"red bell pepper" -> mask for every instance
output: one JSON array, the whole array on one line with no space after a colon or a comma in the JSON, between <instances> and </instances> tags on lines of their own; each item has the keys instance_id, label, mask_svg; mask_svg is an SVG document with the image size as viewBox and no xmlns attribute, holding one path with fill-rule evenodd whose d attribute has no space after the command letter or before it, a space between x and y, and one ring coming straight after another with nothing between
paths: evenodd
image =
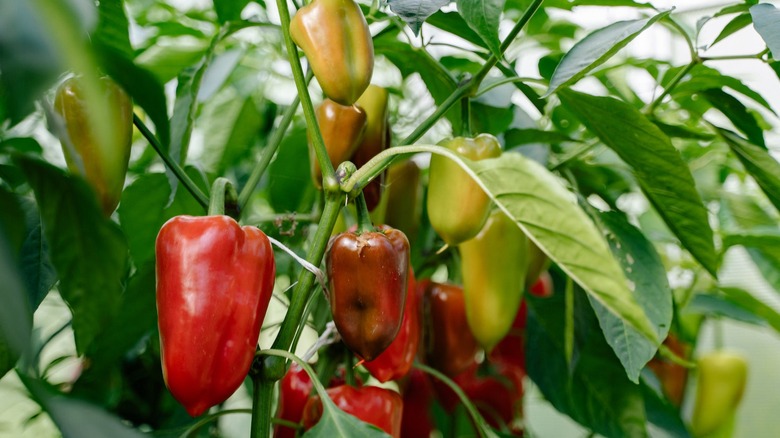
<instances>
[{"instance_id":1,"label":"red bell pepper","mask_svg":"<svg viewBox=\"0 0 780 438\"><path fill-rule=\"evenodd\" d=\"M429 437L434 428L434 422L430 411L434 396L433 389L427 375L423 372L417 369L412 369L408 375L408 379L403 392L403 410L401 430L401 438L410 438Z\"/></svg>"},{"instance_id":2,"label":"red bell pepper","mask_svg":"<svg viewBox=\"0 0 780 438\"><path fill-rule=\"evenodd\" d=\"M400 331L387 349L380 354L376 359L363 364L368 371L381 382L400 379L406 375L411 368L418 350L420 335L420 313L421 309L415 287L416 287L412 269L410 266L404 313Z\"/></svg>"},{"instance_id":3,"label":"red bell pepper","mask_svg":"<svg viewBox=\"0 0 780 438\"><path fill-rule=\"evenodd\" d=\"M402 397L396 392L383 388L368 386L358 388L347 385L327 389L328 395L339 408L363 421L376 426L396 438L400 437L401 424L403 409ZM305 430L312 428L321 418L323 409L321 399L317 396L313 396L307 403L304 409L303 421Z\"/></svg>"},{"instance_id":4,"label":"red bell pepper","mask_svg":"<svg viewBox=\"0 0 780 438\"><path fill-rule=\"evenodd\" d=\"M272 294L275 275L275 262L270 242L263 232L254 227L240 225L228 216L217 215L200 217L178 216L168 221L158 233L156 244L157 303L163 374L166 384L175 398L183 405L192 416L198 416L214 405L224 401L240 386L247 374L253 360L261 326Z\"/></svg>"},{"instance_id":5,"label":"red bell pepper","mask_svg":"<svg viewBox=\"0 0 780 438\"><path fill-rule=\"evenodd\" d=\"M300 423L303 417L304 408L306 403L310 397L313 385L311 379L306 371L296 364L293 364L280 382L278 405L276 417L285 420L295 423ZM274 437L279 438L295 438L297 431L292 428L279 425L274 426Z\"/></svg>"}]
</instances>

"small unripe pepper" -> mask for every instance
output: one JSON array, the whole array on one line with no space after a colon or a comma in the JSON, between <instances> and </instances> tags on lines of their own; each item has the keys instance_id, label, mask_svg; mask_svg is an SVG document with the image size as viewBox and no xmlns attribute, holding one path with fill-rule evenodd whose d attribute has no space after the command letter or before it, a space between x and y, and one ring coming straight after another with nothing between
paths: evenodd
<instances>
[{"instance_id":1,"label":"small unripe pepper","mask_svg":"<svg viewBox=\"0 0 780 438\"><path fill-rule=\"evenodd\" d=\"M365 18L357 3L352 0L315 0L309 4L299 9L292 19L290 26L290 33L293 40L306 55L313 72L326 96L334 101L344 105L353 105L369 85L373 73L374 61L373 41Z\"/></svg>"},{"instance_id":2,"label":"small unripe pepper","mask_svg":"<svg viewBox=\"0 0 780 438\"><path fill-rule=\"evenodd\" d=\"M355 105L344 106L326 98L316 110L316 116L329 159L335 169L342 163L350 159L360 145L366 128L367 119L365 110ZM322 175L320 166L313 147L309 146L309 152L312 181L318 189L322 187Z\"/></svg>"},{"instance_id":3,"label":"small unripe pepper","mask_svg":"<svg viewBox=\"0 0 780 438\"><path fill-rule=\"evenodd\" d=\"M390 139L390 132L387 107L388 99L388 92L384 88L374 85L370 85L355 104L366 112L367 119L366 129L361 142L350 160L359 168L379 153L389 147ZM385 171L364 187L363 192L369 211L374 210L379 203L381 195Z\"/></svg>"},{"instance_id":4,"label":"small unripe pepper","mask_svg":"<svg viewBox=\"0 0 780 438\"><path fill-rule=\"evenodd\" d=\"M732 436L736 412L743 395L747 382L747 361L740 355L722 351L717 351L701 356L698 361L698 382L695 407L693 413L691 429L695 437L704 437L708 436L727 437Z\"/></svg>"},{"instance_id":5,"label":"small unripe pepper","mask_svg":"<svg viewBox=\"0 0 780 438\"><path fill-rule=\"evenodd\" d=\"M131 149L133 120L132 101L125 91L108 77L101 78L96 87L100 94L93 97L97 100L93 102L88 99L83 77L75 76L63 82L57 91L54 104L55 109L63 119L72 148L63 143L63 150L68 167L70 171L81 175L88 181L95 191L103 211L106 215L110 215L118 205L124 185ZM102 104L100 108L94 108L91 103ZM107 124L96 125L100 119ZM90 112L92 107L101 114Z\"/></svg>"},{"instance_id":6,"label":"small unripe pepper","mask_svg":"<svg viewBox=\"0 0 780 438\"><path fill-rule=\"evenodd\" d=\"M490 212L490 199L480 186L455 162L444 156L433 154L430 163L427 209L431 225L448 245L453 246L472 238L481 230ZM490 134L481 134L474 138L459 137L441 142L438 144L474 161L501 156L501 150L497 139Z\"/></svg>"},{"instance_id":7,"label":"small unripe pepper","mask_svg":"<svg viewBox=\"0 0 780 438\"><path fill-rule=\"evenodd\" d=\"M394 163L389 167L386 180L387 186L385 194L387 201L385 216L385 223L404 232L411 243L415 241L420 221L421 207L420 194L420 169L413 160L406 160L399 163Z\"/></svg>"}]
</instances>

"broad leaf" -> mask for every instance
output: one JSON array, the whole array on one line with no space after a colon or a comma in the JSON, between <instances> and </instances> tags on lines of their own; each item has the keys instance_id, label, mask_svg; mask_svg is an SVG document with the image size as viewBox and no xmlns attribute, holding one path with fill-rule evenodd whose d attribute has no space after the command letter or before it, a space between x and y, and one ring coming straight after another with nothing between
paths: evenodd
<instances>
[{"instance_id":1,"label":"broad leaf","mask_svg":"<svg viewBox=\"0 0 780 438\"><path fill-rule=\"evenodd\" d=\"M20 157L17 161L36 195L47 240L50 246L50 257L60 279L59 287L60 293L71 309L73 316L73 326L77 352L83 354L96 335L108 325L117 311L128 265L128 250L124 235L116 224L103 216L94 193L86 183L79 178L67 175L59 169L41 161Z\"/></svg>"},{"instance_id":2,"label":"broad leaf","mask_svg":"<svg viewBox=\"0 0 780 438\"><path fill-rule=\"evenodd\" d=\"M553 144L572 142L577 142L579 141L556 131L549 131L534 129L518 129L514 128L505 132L504 138L507 149L523 145L536 143Z\"/></svg>"},{"instance_id":3,"label":"broad leaf","mask_svg":"<svg viewBox=\"0 0 780 438\"><path fill-rule=\"evenodd\" d=\"M780 11L774 5L767 3L762 3L750 7L750 13L753 19L754 26L756 30L765 42L775 58L780 57Z\"/></svg>"},{"instance_id":4,"label":"broad leaf","mask_svg":"<svg viewBox=\"0 0 780 438\"><path fill-rule=\"evenodd\" d=\"M657 329L649 321L629 289L627 281L618 263L612 256L602 235L558 179L545 168L533 161L515 153L504 153L501 157L473 162L453 154L447 156L454 160L472 176L504 213L514 220L530 239L590 295L613 313L633 326L644 336L654 342L658 342Z\"/></svg>"},{"instance_id":5,"label":"broad leaf","mask_svg":"<svg viewBox=\"0 0 780 438\"><path fill-rule=\"evenodd\" d=\"M720 291L725 294L726 299L736 304L751 314L760 318L776 331L780 334L780 314L771 307L748 292L742 289L729 287L721 287Z\"/></svg>"},{"instance_id":6,"label":"broad leaf","mask_svg":"<svg viewBox=\"0 0 780 438\"><path fill-rule=\"evenodd\" d=\"M658 339L664 339L668 333L673 315L672 302L672 292L668 283L664 266L652 243L636 228L629 223L624 215L614 212L599 214L599 219L606 229L611 250L620 263L632 287L632 291L636 300L642 307L657 330ZM600 303L589 296L606 339L623 365L630 380L639 384L639 376L646 363L656 354L657 346L650 342L635 329L603 307Z\"/></svg>"},{"instance_id":7,"label":"broad leaf","mask_svg":"<svg viewBox=\"0 0 780 438\"><path fill-rule=\"evenodd\" d=\"M716 295L708 294L697 294L684 308L685 314L698 314L730 318L734 320L758 326L765 326L766 322L762 319L725 296L721 294Z\"/></svg>"},{"instance_id":8,"label":"broad leaf","mask_svg":"<svg viewBox=\"0 0 780 438\"><path fill-rule=\"evenodd\" d=\"M478 34L497 58L501 58L498 30L500 18L504 5L505 0L457 0L457 6L460 14L468 24L470 28Z\"/></svg>"},{"instance_id":9,"label":"broad leaf","mask_svg":"<svg viewBox=\"0 0 780 438\"><path fill-rule=\"evenodd\" d=\"M727 130L719 129L720 133L726 141L729 146L756 181L759 186L776 208L780 211L780 165L768 151L746 141L742 138Z\"/></svg>"},{"instance_id":10,"label":"broad leaf","mask_svg":"<svg viewBox=\"0 0 780 438\"><path fill-rule=\"evenodd\" d=\"M21 249L20 264L22 278L25 284L32 310L35 311L57 281L57 273L52 263L49 253L49 245L43 233L40 214L36 206L32 200L27 200L23 204L25 211L25 218L27 232Z\"/></svg>"},{"instance_id":11,"label":"broad leaf","mask_svg":"<svg viewBox=\"0 0 780 438\"><path fill-rule=\"evenodd\" d=\"M357 437L376 438L385 438L390 436L375 426L364 422L340 409L331 401L328 399L322 402L323 410L321 418L315 426L302 435L305 438Z\"/></svg>"},{"instance_id":12,"label":"broad leaf","mask_svg":"<svg viewBox=\"0 0 780 438\"><path fill-rule=\"evenodd\" d=\"M416 35L418 35L422 24L428 17L443 7L450 3L450 0L387 0L390 10L404 20Z\"/></svg>"},{"instance_id":13,"label":"broad leaf","mask_svg":"<svg viewBox=\"0 0 780 438\"><path fill-rule=\"evenodd\" d=\"M744 13L739 15L734 18L723 28L721 32L710 45L710 47L714 46L714 45L750 24L753 22L749 13Z\"/></svg>"},{"instance_id":14,"label":"broad leaf","mask_svg":"<svg viewBox=\"0 0 780 438\"><path fill-rule=\"evenodd\" d=\"M433 26L451 33L471 43L484 48L488 48L485 42L476 32L471 29L461 15L456 12L445 12L439 11L432 15L427 19L427 23Z\"/></svg>"},{"instance_id":15,"label":"broad leaf","mask_svg":"<svg viewBox=\"0 0 780 438\"><path fill-rule=\"evenodd\" d=\"M0 333L0 378L6 374L15 364L19 357L28 352L30 347L32 324L32 312L28 302L24 285L18 271L17 265L10 246L4 233L0 233L0 274L3 284L0 288Z\"/></svg>"},{"instance_id":16,"label":"broad leaf","mask_svg":"<svg viewBox=\"0 0 780 438\"><path fill-rule=\"evenodd\" d=\"M762 129L759 125L756 119L740 101L731 95L720 89L707 89L700 94L732 122L736 128L743 132L751 142L766 148Z\"/></svg>"},{"instance_id":17,"label":"broad leaf","mask_svg":"<svg viewBox=\"0 0 780 438\"><path fill-rule=\"evenodd\" d=\"M214 7L219 21L223 23L228 21L239 20L242 11L251 0L214 0Z\"/></svg>"},{"instance_id":18,"label":"broad leaf","mask_svg":"<svg viewBox=\"0 0 780 438\"><path fill-rule=\"evenodd\" d=\"M94 42L104 47L112 49L116 53L127 59L132 59L133 55L133 50L130 42L128 29L129 23L123 9L123 4L122 0L101 0L98 5L99 19L97 28L92 38Z\"/></svg>"},{"instance_id":19,"label":"broad leaf","mask_svg":"<svg viewBox=\"0 0 780 438\"><path fill-rule=\"evenodd\" d=\"M686 96L706 90L713 89L718 89L727 87L749 98L762 106L774 114L774 110L764 97L760 94L744 84L739 79L721 74L720 72L704 65L699 64L692 69L689 75L689 79L685 80L677 85L671 92L672 96ZM671 69L665 74L662 84L667 85L672 78L682 67Z\"/></svg>"},{"instance_id":20,"label":"broad leaf","mask_svg":"<svg viewBox=\"0 0 780 438\"><path fill-rule=\"evenodd\" d=\"M638 35L654 23L668 15L668 11L646 19L617 22L592 33L577 43L564 57L558 65L550 81L550 86L543 97L549 96L560 89L576 82L592 70L605 62L634 39Z\"/></svg>"},{"instance_id":21,"label":"broad leaf","mask_svg":"<svg viewBox=\"0 0 780 438\"><path fill-rule=\"evenodd\" d=\"M613 98L592 96L572 91L559 93L563 104L570 110L606 145L615 151L621 159L631 166L642 190L674 234L678 237L685 248L715 277L717 270L717 259L707 212L697 191L690 171L667 136L633 107Z\"/></svg>"},{"instance_id":22,"label":"broad leaf","mask_svg":"<svg viewBox=\"0 0 780 438\"><path fill-rule=\"evenodd\" d=\"M528 313L526 352L526 363L528 374L548 401L558 410L594 432L607 437L647 437L644 402L639 387L628 380L622 366L605 340L591 308L582 292L575 287L573 315L574 319L573 361L569 363L566 358L564 337L565 329L565 294L558 290L552 297L542 299L527 295Z\"/></svg>"},{"instance_id":23,"label":"broad leaf","mask_svg":"<svg viewBox=\"0 0 780 438\"><path fill-rule=\"evenodd\" d=\"M292 129L282 142L275 158L269 167L269 201L274 210L281 213L302 211L305 199L310 199L315 190L310 177L309 164L309 155L307 137L304 129Z\"/></svg>"},{"instance_id":24,"label":"broad leaf","mask_svg":"<svg viewBox=\"0 0 780 438\"><path fill-rule=\"evenodd\" d=\"M663 431L664 435L651 434L651 436L663 436L671 438L690 438L690 434L684 422L681 418L679 408L673 405L658 392L651 388L643 377L640 386L641 391L644 401L647 418L648 422L654 427Z\"/></svg>"}]
</instances>

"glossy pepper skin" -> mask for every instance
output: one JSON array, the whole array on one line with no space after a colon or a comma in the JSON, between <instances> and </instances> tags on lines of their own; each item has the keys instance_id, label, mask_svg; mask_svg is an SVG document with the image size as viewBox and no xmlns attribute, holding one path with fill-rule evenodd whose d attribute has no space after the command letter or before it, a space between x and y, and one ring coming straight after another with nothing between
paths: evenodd
<instances>
[{"instance_id":1,"label":"glossy pepper skin","mask_svg":"<svg viewBox=\"0 0 780 438\"><path fill-rule=\"evenodd\" d=\"M366 128L367 119L366 112L356 105L344 106L326 98L316 110L316 116L326 149L331 162L334 168L351 158L360 144ZM313 148L309 146L309 151L312 181L319 190L322 186L322 175L320 166Z\"/></svg>"},{"instance_id":2,"label":"glossy pepper skin","mask_svg":"<svg viewBox=\"0 0 780 438\"><path fill-rule=\"evenodd\" d=\"M396 228L405 233L411 242L415 241L419 225L421 212L420 189L420 167L412 160L405 160L399 163L393 163L388 169L386 181L386 192L387 202L385 216L385 221L388 225Z\"/></svg>"},{"instance_id":3,"label":"glossy pepper skin","mask_svg":"<svg viewBox=\"0 0 780 438\"><path fill-rule=\"evenodd\" d=\"M192 416L198 416L210 407L227 399L242 383L253 360L261 326L272 293L275 276L275 261L269 240L257 227L241 226L229 216L178 216L171 219L161 228L156 241L156 276L157 304L163 374L166 384L173 395Z\"/></svg>"},{"instance_id":4,"label":"glossy pepper skin","mask_svg":"<svg viewBox=\"0 0 780 438\"><path fill-rule=\"evenodd\" d=\"M86 95L84 79L78 76L74 76L63 82L56 92L54 107L64 121L72 149L63 142L63 150L69 171L79 174L85 178L95 190L104 214L109 215L116 209L123 189L131 150L133 121L132 102L126 92L108 77L101 78L98 85L101 114L89 114L90 102ZM106 125L96 125L100 121Z\"/></svg>"},{"instance_id":5,"label":"glossy pepper skin","mask_svg":"<svg viewBox=\"0 0 780 438\"><path fill-rule=\"evenodd\" d=\"M409 264L409 243L404 234L397 230L385 227L378 231L360 233L346 232L331 239L326 256L326 264L329 280L329 293L331 309L335 324L345 344L362 359L370 361L379 356L392 342L400 330L406 298Z\"/></svg>"},{"instance_id":6,"label":"glossy pepper skin","mask_svg":"<svg viewBox=\"0 0 780 438\"><path fill-rule=\"evenodd\" d=\"M394 437L400 437L403 408L403 402L401 396L396 392L382 388L370 386L365 386L358 388L347 385L343 385L327 389L328 394L332 400L339 408L365 422L374 425ZM323 410L322 403L319 396L313 396L307 403L304 409L303 422L306 430L314 427L321 417Z\"/></svg>"},{"instance_id":7,"label":"glossy pepper skin","mask_svg":"<svg viewBox=\"0 0 780 438\"><path fill-rule=\"evenodd\" d=\"M405 307L400 330L392 342L377 358L362 365L380 382L400 379L408 374L413 364L418 348L420 337L420 328L421 308L415 288L416 286L413 273L410 266Z\"/></svg>"},{"instance_id":8,"label":"glossy pepper skin","mask_svg":"<svg viewBox=\"0 0 780 438\"><path fill-rule=\"evenodd\" d=\"M292 19L290 26L291 37L306 55L313 72L326 96L334 101L344 105L353 105L367 88L372 77L374 65L374 56L373 41L365 18L357 3L352 0L315 0L311 3L299 9Z\"/></svg>"},{"instance_id":9,"label":"glossy pepper skin","mask_svg":"<svg viewBox=\"0 0 780 438\"><path fill-rule=\"evenodd\" d=\"M692 419L691 429L695 437L715 436L719 438L724 438L732 436L736 412L746 387L748 366L746 361L741 355L722 351L717 351L701 356L698 361L698 381L696 399Z\"/></svg>"},{"instance_id":10,"label":"glossy pepper skin","mask_svg":"<svg viewBox=\"0 0 780 438\"><path fill-rule=\"evenodd\" d=\"M478 235L460 245L461 267L466 313L469 327L480 345L488 352L508 333L520 306L525 285L525 277L528 260L528 243L527 238L514 221L501 211L496 209L490 216L484 227Z\"/></svg>"},{"instance_id":11,"label":"glossy pepper skin","mask_svg":"<svg viewBox=\"0 0 780 438\"><path fill-rule=\"evenodd\" d=\"M426 362L449 377L453 377L461 373L474 364L478 348L477 342L470 330L466 318L465 303L463 289L459 286L430 282L424 293L425 322L424 333Z\"/></svg>"},{"instance_id":12,"label":"glossy pepper skin","mask_svg":"<svg viewBox=\"0 0 780 438\"><path fill-rule=\"evenodd\" d=\"M367 119L366 129L360 144L353 155L351 161L359 168L379 153L389 147L390 140L387 108L388 98L388 92L384 88L374 85L370 85L355 104L366 112ZM381 197L384 178L384 172L369 183L363 190L368 210L373 211L379 203Z\"/></svg>"},{"instance_id":13,"label":"glossy pepper skin","mask_svg":"<svg viewBox=\"0 0 780 438\"><path fill-rule=\"evenodd\" d=\"M285 420L295 423L300 423L303 417L304 408L311 395L313 385L311 379L306 371L296 364L293 364L280 382L278 404L276 417ZM278 424L274 426L274 437L279 438L295 438L297 431L298 430Z\"/></svg>"},{"instance_id":14,"label":"glossy pepper skin","mask_svg":"<svg viewBox=\"0 0 780 438\"><path fill-rule=\"evenodd\" d=\"M431 225L448 245L453 246L472 238L481 230L490 213L490 199L474 180L453 161L446 157L434 153L430 161L427 209ZM487 134L481 134L474 138L459 137L441 142L439 144L473 161L497 157L502 153L497 138Z\"/></svg>"},{"instance_id":15,"label":"glossy pepper skin","mask_svg":"<svg viewBox=\"0 0 780 438\"><path fill-rule=\"evenodd\" d=\"M401 438L428 438L434 429L434 421L430 412L434 396L433 388L430 381L425 373L417 369L412 369L409 374L403 393L403 410L401 430Z\"/></svg>"}]
</instances>

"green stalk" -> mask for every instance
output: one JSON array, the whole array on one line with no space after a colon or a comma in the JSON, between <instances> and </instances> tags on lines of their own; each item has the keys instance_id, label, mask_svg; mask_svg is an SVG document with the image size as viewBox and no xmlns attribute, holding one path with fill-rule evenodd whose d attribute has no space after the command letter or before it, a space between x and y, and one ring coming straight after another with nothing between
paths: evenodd
<instances>
[{"instance_id":1,"label":"green stalk","mask_svg":"<svg viewBox=\"0 0 780 438\"><path fill-rule=\"evenodd\" d=\"M134 112L133 117L133 121L138 130L147 140L161 158L165 164L174 174L177 178L192 195L204 208L208 208L209 204L209 200L206 196L197 186L178 163L173 160L163 149L160 143L156 137L140 119Z\"/></svg>"},{"instance_id":2,"label":"green stalk","mask_svg":"<svg viewBox=\"0 0 780 438\"><path fill-rule=\"evenodd\" d=\"M334 170L333 166L329 159L322 135L317 122L313 105L310 97L298 54L297 48L292 39L289 28L291 20L287 2L284 0L277 0L277 5L279 12L284 39L297 90L300 97L310 139L323 175L323 186L326 191L335 187Z\"/></svg>"},{"instance_id":3,"label":"green stalk","mask_svg":"<svg viewBox=\"0 0 780 438\"><path fill-rule=\"evenodd\" d=\"M270 437L271 427L273 395L274 382L265 380L259 375L252 376L253 384L253 395L252 416L250 434L250 438L265 438Z\"/></svg>"},{"instance_id":4,"label":"green stalk","mask_svg":"<svg viewBox=\"0 0 780 438\"><path fill-rule=\"evenodd\" d=\"M647 114L652 114L657 106L661 103L664 98L674 89L691 69L701 61L698 58L694 59L679 72L678 73L665 88L661 94L649 104L645 112Z\"/></svg>"},{"instance_id":5,"label":"green stalk","mask_svg":"<svg viewBox=\"0 0 780 438\"><path fill-rule=\"evenodd\" d=\"M236 200L236 193L235 189L230 181L223 177L219 177L213 183L210 194L210 200L208 210L208 215L225 215L226 205L229 212L231 210L230 206L235 206Z\"/></svg>"},{"instance_id":6,"label":"green stalk","mask_svg":"<svg viewBox=\"0 0 780 438\"><path fill-rule=\"evenodd\" d=\"M364 196L362 190L355 200L355 204L357 212L358 228L358 233L363 233L372 231L373 227Z\"/></svg>"}]
</instances>

